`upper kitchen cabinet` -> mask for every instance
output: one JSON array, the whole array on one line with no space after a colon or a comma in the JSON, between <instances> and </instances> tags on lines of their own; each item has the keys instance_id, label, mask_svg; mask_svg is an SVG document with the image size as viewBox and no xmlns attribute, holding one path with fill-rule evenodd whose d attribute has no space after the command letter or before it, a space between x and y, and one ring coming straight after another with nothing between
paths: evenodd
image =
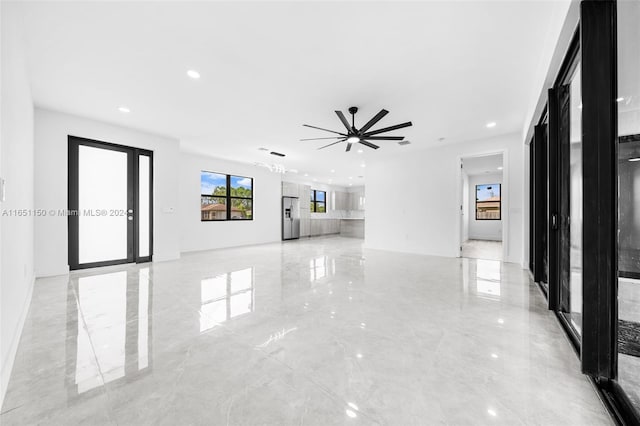
<instances>
[{"instance_id":1,"label":"upper kitchen cabinet","mask_svg":"<svg viewBox=\"0 0 640 426\"><path fill-rule=\"evenodd\" d=\"M331 210L350 210L350 202L349 193L345 192L335 191L332 195L333 206Z\"/></svg>"},{"instance_id":2,"label":"upper kitchen cabinet","mask_svg":"<svg viewBox=\"0 0 640 426\"><path fill-rule=\"evenodd\" d=\"M289 182L284 182L283 180L282 185L282 196L289 197L299 197L299 185L295 183Z\"/></svg>"},{"instance_id":3,"label":"upper kitchen cabinet","mask_svg":"<svg viewBox=\"0 0 640 426\"><path fill-rule=\"evenodd\" d=\"M364 189L360 189L360 190L349 193L349 205L348 210L365 210L365 196Z\"/></svg>"}]
</instances>

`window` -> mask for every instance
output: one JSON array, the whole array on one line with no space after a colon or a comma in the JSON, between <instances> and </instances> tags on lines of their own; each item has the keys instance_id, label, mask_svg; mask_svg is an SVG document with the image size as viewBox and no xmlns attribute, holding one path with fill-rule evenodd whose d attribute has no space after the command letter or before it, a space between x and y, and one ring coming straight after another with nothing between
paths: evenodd
<instances>
[{"instance_id":1,"label":"window","mask_svg":"<svg viewBox=\"0 0 640 426\"><path fill-rule=\"evenodd\" d=\"M207 171L201 171L201 221L240 220L253 220L253 179L248 177L221 174Z\"/></svg>"},{"instance_id":2,"label":"window","mask_svg":"<svg viewBox=\"0 0 640 426\"><path fill-rule=\"evenodd\" d=\"M501 184L485 184L483 185L476 185L476 220L501 220Z\"/></svg>"},{"instance_id":3,"label":"window","mask_svg":"<svg viewBox=\"0 0 640 426\"><path fill-rule=\"evenodd\" d=\"M310 211L318 213L326 213L326 191L311 190L310 195Z\"/></svg>"}]
</instances>

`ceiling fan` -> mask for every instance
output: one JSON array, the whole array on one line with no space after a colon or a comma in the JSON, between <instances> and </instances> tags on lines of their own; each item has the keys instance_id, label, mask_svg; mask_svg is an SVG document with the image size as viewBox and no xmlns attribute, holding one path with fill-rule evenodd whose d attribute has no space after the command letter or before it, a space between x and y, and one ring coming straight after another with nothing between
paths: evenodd
<instances>
[{"instance_id":1,"label":"ceiling fan","mask_svg":"<svg viewBox=\"0 0 640 426\"><path fill-rule=\"evenodd\" d=\"M325 131L340 135L336 137L317 138L301 139L301 141L329 139L339 139L327 145L323 146L317 149L323 149L342 142L347 141L346 152L350 151L354 143L359 143L374 149L380 148L370 141L390 140L399 141L404 140L404 136L374 136L379 134L407 127L412 126L412 122L407 122L400 124L376 130L370 131L368 130L389 112L383 109L358 130L355 126L355 115L358 111L358 107L350 107L348 110L352 117L351 126L342 111L335 111L338 117L347 130L345 133L322 128L305 124L303 126Z\"/></svg>"}]
</instances>

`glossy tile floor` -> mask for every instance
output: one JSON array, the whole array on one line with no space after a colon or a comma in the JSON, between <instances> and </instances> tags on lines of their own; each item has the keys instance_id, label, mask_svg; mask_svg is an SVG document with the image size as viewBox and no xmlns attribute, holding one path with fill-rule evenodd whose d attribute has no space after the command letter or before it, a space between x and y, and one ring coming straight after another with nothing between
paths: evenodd
<instances>
[{"instance_id":1,"label":"glossy tile floor","mask_svg":"<svg viewBox=\"0 0 640 426\"><path fill-rule=\"evenodd\" d=\"M469 258L495 260L502 260L503 251L502 242L500 241L478 240L467 240L462 245L462 257Z\"/></svg>"},{"instance_id":2,"label":"glossy tile floor","mask_svg":"<svg viewBox=\"0 0 640 426\"><path fill-rule=\"evenodd\" d=\"M334 237L187 254L178 261L101 269L37 281L0 421L3 426L19 424L232 425L480 424L585 425L612 424L587 378L580 374L578 360L553 315L545 309L542 295L519 266L488 260L450 259L361 249L362 240Z\"/></svg>"}]
</instances>

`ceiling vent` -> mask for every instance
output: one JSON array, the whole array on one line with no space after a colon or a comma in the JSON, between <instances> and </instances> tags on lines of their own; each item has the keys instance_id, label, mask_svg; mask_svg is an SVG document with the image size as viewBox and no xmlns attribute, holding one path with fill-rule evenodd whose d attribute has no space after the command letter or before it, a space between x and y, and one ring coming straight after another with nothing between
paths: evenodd
<instances>
[{"instance_id":1,"label":"ceiling vent","mask_svg":"<svg viewBox=\"0 0 640 426\"><path fill-rule=\"evenodd\" d=\"M398 144L399 145L403 146L411 144L412 143L408 140L401 140L403 141L399 141Z\"/></svg>"}]
</instances>

